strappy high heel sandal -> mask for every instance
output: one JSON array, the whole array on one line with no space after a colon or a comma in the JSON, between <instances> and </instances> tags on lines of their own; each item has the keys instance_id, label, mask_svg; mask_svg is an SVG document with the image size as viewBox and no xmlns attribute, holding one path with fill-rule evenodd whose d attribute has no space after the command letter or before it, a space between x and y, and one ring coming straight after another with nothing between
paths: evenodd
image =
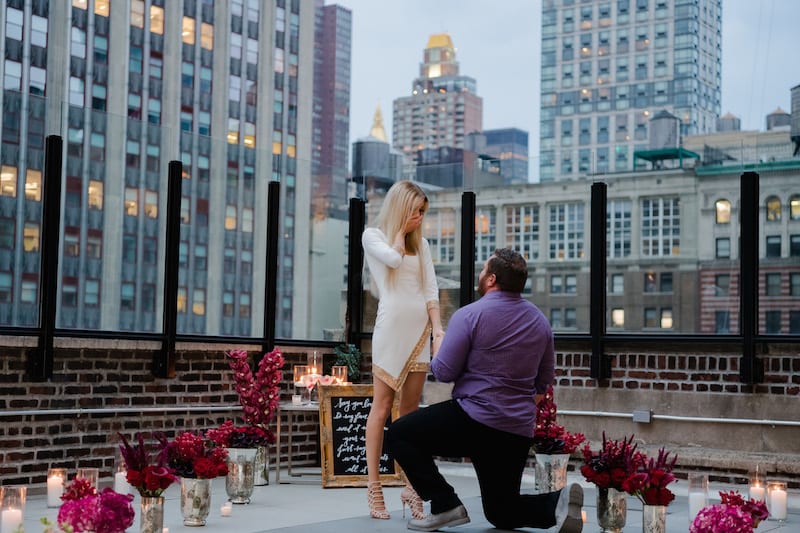
<instances>
[{"instance_id":1,"label":"strappy high heel sandal","mask_svg":"<svg viewBox=\"0 0 800 533\"><path fill-rule=\"evenodd\" d=\"M402 491L400 497L403 507L403 517L405 517L405 506L408 505L413 519L417 520L421 520L425 518L425 514L423 508L423 500L410 485L406 485Z\"/></svg>"},{"instance_id":2,"label":"strappy high heel sandal","mask_svg":"<svg viewBox=\"0 0 800 533\"><path fill-rule=\"evenodd\" d=\"M386 509L380 480L376 482L368 482L368 504L371 517L377 519L389 519L390 516Z\"/></svg>"}]
</instances>

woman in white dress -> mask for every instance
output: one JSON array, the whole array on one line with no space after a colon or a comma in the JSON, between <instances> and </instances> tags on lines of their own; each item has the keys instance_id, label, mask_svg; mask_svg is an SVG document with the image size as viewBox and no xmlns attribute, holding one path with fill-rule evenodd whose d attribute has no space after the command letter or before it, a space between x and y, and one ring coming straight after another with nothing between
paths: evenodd
<instances>
[{"instance_id":1,"label":"woman in white dress","mask_svg":"<svg viewBox=\"0 0 800 533\"><path fill-rule=\"evenodd\" d=\"M439 310L438 289L428 242L422 236L422 221L428 206L428 200L421 188L411 181L399 181L390 188L378 215L376 225L365 230L361 238L366 260L379 301L372 342L373 400L366 427L366 453L368 476L368 501L372 518L388 519L381 486L379 467L382 450L384 425L391 412L395 396L399 392L399 412L400 416L418 409L426 374L429 370L431 352L435 353L444 335ZM422 500L408 484L400 494L403 507L408 504L415 519L424 519Z\"/></svg>"}]
</instances>

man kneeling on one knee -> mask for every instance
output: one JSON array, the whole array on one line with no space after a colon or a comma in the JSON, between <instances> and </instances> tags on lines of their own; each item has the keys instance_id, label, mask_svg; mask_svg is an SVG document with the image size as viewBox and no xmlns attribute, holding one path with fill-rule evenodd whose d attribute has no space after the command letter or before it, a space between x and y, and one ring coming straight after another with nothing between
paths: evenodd
<instances>
[{"instance_id":1,"label":"man kneeling on one knee","mask_svg":"<svg viewBox=\"0 0 800 533\"><path fill-rule=\"evenodd\" d=\"M480 487L484 514L490 523L501 529L554 527L561 533L579 533L582 529L583 490L579 484L572 484L559 491L542 494L519 494L522 476L533 440L536 407L554 378L555 355L552 330L545 316L535 305L521 296L528 274L525 259L513 249L498 249L485 263L479 277L479 300L456 311L451 318L441 347L432 360L431 370L437 381L454 383L451 400L429 406L402 417L390 425L387 435L389 450L421 498L430 502L430 514L423 519L412 519L408 524L409 530L432 531L469 522L468 514L454 489L438 471L433 457L465 457L471 459Z\"/></svg>"}]
</instances>

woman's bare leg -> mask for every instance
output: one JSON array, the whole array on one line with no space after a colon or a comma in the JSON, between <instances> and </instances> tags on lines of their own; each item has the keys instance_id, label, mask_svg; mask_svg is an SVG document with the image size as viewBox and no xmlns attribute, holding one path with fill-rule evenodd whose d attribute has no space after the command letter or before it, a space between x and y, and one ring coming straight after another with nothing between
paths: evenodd
<instances>
[{"instance_id":1,"label":"woman's bare leg","mask_svg":"<svg viewBox=\"0 0 800 533\"><path fill-rule=\"evenodd\" d=\"M384 382L376 378L373 384L373 402L367 420L365 435L366 441L366 454L368 478L368 482L379 482L380 478L379 464L383 446L384 426L386 421L390 414L395 395L395 391Z\"/></svg>"},{"instance_id":2,"label":"woman's bare leg","mask_svg":"<svg viewBox=\"0 0 800 533\"><path fill-rule=\"evenodd\" d=\"M418 409L422 394L423 389L427 374L426 372L410 372L407 377L400 392L399 411L399 416L403 416Z\"/></svg>"}]
</instances>

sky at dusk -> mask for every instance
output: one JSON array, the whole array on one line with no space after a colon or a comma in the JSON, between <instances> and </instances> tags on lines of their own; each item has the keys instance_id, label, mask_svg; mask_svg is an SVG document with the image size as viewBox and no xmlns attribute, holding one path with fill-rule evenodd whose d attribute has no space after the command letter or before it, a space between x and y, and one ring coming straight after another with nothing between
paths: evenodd
<instances>
[{"instance_id":1,"label":"sky at dusk","mask_svg":"<svg viewBox=\"0 0 800 533\"><path fill-rule=\"evenodd\" d=\"M409 95L413 80L418 76L424 49L431 34L449 32L456 48L461 74L476 78L478 95L483 98L483 124L485 129L516 127L529 132L531 161L538 155L540 83L541 0L326 0L327 4L335 3L351 9L353 18L351 89L351 143L369 133L376 106L381 105L387 136L391 139L392 103L395 98ZM731 112L742 120L742 129L765 130L765 116L778 107L790 112L790 89L800 83L800 62L797 58L800 18L800 0L723 0L722 67L722 113Z\"/></svg>"}]
</instances>

